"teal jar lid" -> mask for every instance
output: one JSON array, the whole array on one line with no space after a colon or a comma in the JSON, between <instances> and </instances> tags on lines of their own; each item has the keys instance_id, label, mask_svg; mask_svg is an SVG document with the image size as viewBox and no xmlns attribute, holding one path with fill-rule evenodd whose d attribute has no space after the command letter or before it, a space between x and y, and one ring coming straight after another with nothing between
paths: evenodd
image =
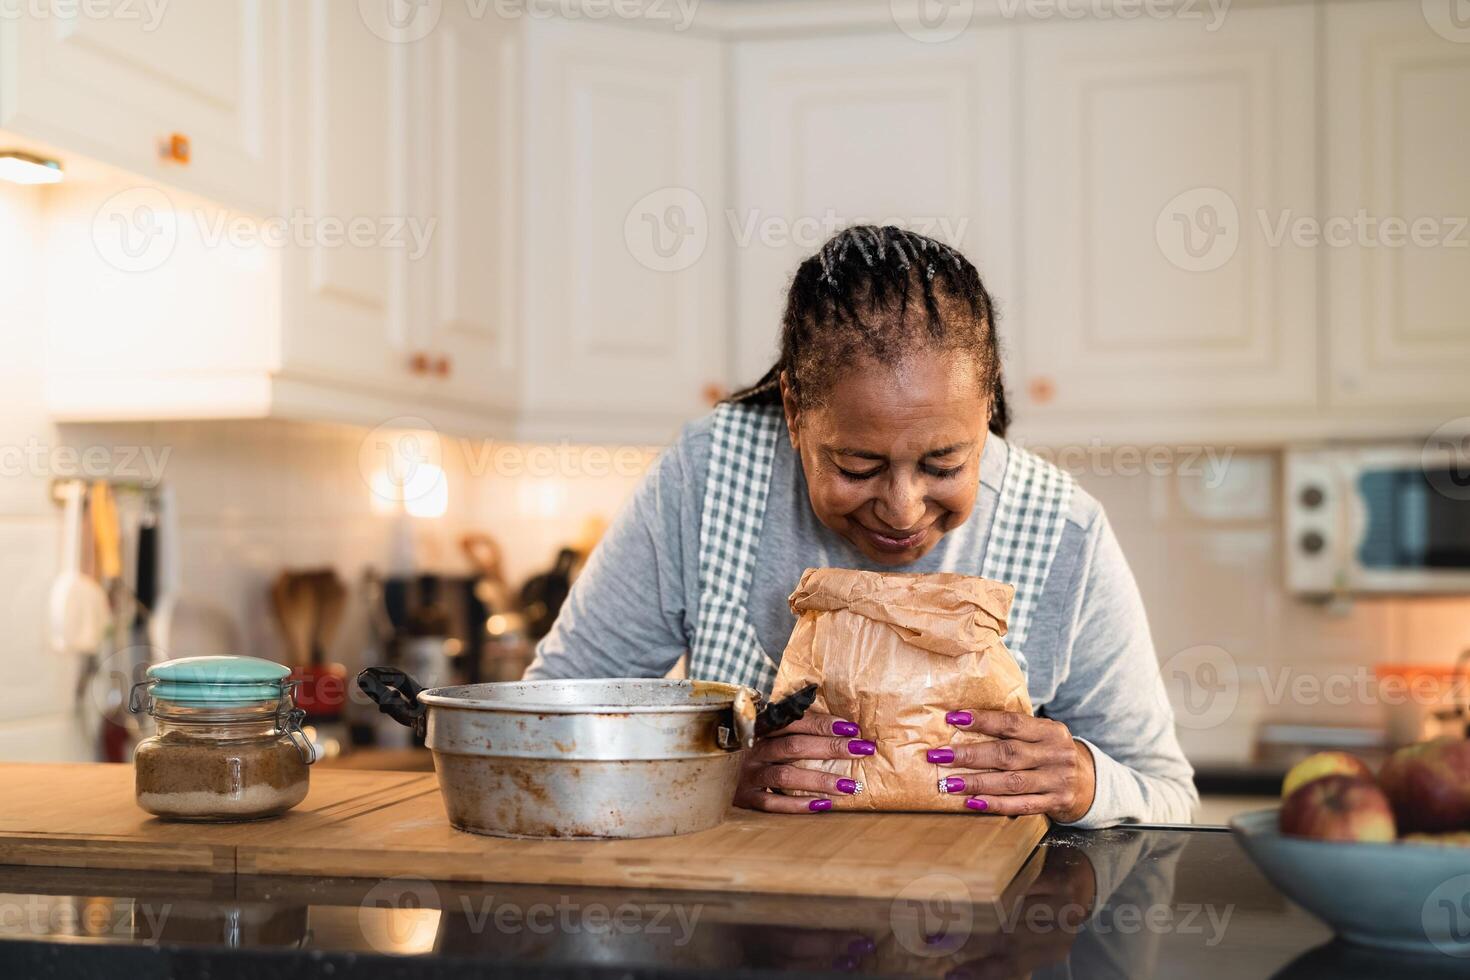
<instances>
[{"instance_id":1,"label":"teal jar lid","mask_svg":"<svg viewBox=\"0 0 1470 980\"><path fill-rule=\"evenodd\" d=\"M281 699L290 670L286 666L264 659L240 656L202 656L172 660L149 667L146 673L153 699L188 705L228 707Z\"/></svg>"}]
</instances>

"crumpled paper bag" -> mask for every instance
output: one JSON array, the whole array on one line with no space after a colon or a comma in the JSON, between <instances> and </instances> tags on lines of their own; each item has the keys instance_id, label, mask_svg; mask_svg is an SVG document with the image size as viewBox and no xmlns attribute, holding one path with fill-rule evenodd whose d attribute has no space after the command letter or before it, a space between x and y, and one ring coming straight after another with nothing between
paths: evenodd
<instances>
[{"instance_id":1,"label":"crumpled paper bag","mask_svg":"<svg viewBox=\"0 0 1470 980\"><path fill-rule=\"evenodd\" d=\"M833 809L933 811L963 810L966 794L940 794L938 780L974 771L927 763L927 749L988 741L990 736L958 730L944 721L947 712L960 709L1032 712L1022 671L1002 641L1015 588L1003 583L951 573L915 574L821 568L806 570L788 602L799 619L783 655L772 694L773 701L815 682L821 688L811 710L856 722L863 738L877 743L875 755L838 760L803 760L794 764L852 778L864 785L860 795L831 794Z\"/></svg>"}]
</instances>

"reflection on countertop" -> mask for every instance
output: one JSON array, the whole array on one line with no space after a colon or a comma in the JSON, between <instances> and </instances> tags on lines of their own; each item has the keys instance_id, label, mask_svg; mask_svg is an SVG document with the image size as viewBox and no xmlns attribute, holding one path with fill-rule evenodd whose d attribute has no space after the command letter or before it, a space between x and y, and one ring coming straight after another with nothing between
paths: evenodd
<instances>
[{"instance_id":1,"label":"reflection on countertop","mask_svg":"<svg viewBox=\"0 0 1470 980\"><path fill-rule=\"evenodd\" d=\"M267 977L331 971L337 976L453 976L668 975L694 973L833 973L943 977L1036 976L1379 976L1383 962L1376 954L1333 945L1325 927L1285 900L1244 857L1228 834L1216 831L1119 829L1093 832L1054 830L999 903L981 905L547 886L431 882L417 878L232 877L0 867L0 975L31 976L55 971ZM1424 974L1464 963L1426 959Z\"/></svg>"}]
</instances>

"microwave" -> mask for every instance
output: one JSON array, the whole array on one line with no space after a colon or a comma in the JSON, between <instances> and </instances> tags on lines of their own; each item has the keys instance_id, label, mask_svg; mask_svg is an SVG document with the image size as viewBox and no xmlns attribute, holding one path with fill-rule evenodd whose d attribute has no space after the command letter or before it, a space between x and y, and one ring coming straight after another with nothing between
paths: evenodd
<instances>
[{"instance_id":1,"label":"microwave","mask_svg":"<svg viewBox=\"0 0 1470 980\"><path fill-rule=\"evenodd\" d=\"M1425 444L1287 450L1284 468L1284 544L1287 588L1294 593L1320 596L1349 593L1470 593L1470 455L1464 446L1433 440Z\"/></svg>"}]
</instances>

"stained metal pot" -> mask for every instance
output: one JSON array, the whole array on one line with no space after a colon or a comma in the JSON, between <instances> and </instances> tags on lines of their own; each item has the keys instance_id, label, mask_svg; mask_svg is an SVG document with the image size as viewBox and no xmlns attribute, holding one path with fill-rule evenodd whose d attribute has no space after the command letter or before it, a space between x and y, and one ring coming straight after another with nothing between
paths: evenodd
<instances>
[{"instance_id":1,"label":"stained metal pot","mask_svg":"<svg viewBox=\"0 0 1470 980\"><path fill-rule=\"evenodd\" d=\"M418 708L426 709L425 740L431 752L449 820L457 829L487 835L545 838L636 838L690 833L719 825L732 802L745 748L753 744L758 695L745 687L696 681L657 679L599 679L475 684L412 692ZM363 686L389 713L398 717L365 682Z\"/></svg>"}]
</instances>

